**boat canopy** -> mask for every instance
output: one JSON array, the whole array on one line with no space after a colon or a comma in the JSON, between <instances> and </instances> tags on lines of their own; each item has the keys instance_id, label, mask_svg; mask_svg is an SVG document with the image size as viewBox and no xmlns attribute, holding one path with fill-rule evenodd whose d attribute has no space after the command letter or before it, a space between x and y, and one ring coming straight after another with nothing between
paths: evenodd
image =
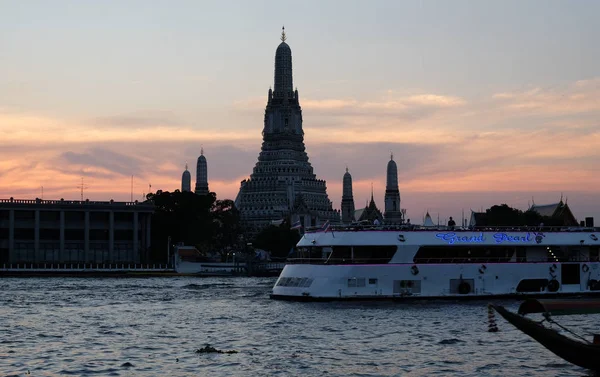
<instances>
[{"instance_id":1,"label":"boat canopy","mask_svg":"<svg viewBox=\"0 0 600 377\"><path fill-rule=\"evenodd\" d=\"M563 315L586 314L600 313L600 299L566 299L562 300L558 299L528 299L519 306L518 313L522 315L533 313L547 313L553 315Z\"/></svg>"}]
</instances>

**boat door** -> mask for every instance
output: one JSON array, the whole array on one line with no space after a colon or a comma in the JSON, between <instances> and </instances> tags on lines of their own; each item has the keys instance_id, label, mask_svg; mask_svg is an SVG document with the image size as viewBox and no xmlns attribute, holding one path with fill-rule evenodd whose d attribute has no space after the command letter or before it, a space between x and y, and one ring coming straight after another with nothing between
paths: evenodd
<instances>
[{"instance_id":1,"label":"boat door","mask_svg":"<svg viewBox=\"0 0 600 377\"><path fill-rule=\"evenodd\" d=\"M561 266L561 274L560 272L561 279L561 283L563 287L568 286L575 288L576 284L576 291L580 291L581 281L581 269L579 263L562 263Z\"/></svg>"}]
</instances>

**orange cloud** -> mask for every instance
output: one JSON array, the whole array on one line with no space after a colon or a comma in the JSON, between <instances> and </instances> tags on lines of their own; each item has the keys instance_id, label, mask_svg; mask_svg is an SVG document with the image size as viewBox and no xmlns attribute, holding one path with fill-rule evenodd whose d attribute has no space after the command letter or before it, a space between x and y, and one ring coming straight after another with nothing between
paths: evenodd
<instances>
[{"instance_id":1,"label":"orange cloud","mask_svg":"<svg viewBox=\"0 0 600 377\"><path fill-rule=\"evenodd\" d=\"M519 192L576 191L594 193L600 185L596 166L600 153L600 79L590 79L555 88L539 88L495 94L483 99L472 100L450 95L389 92L377 99L366 101L352 98L302 99L306 147L317 176L327 181L329 195L337 209L341 198L341 181L346 163L353 175L356 205L359 209L370 196L372 182L377 203L382 205L385 186L385 167L390 151L394 152L399 171L401 193ZM262 116L266 98L262 96L234 103L235 110L251 110L239 115L240 122L223 129L220 120L205 119L203 128L180 120L168 113L83 119L62 119L40 115L0 111L0 197L40 197L43 184L46 197L79 198L80 177L84 176L90 199L128 200L130 196L130 178L134 174L134 196L141 197L151 183L153 189L173 190L179 188L184 163L189 161L191 173L195 177L195 160L202 143L209 162L209 185L222 198L236 198L240 181L250 174L260 151ZM423 206L408 196L402 195L406 205Z\"/></svg>"},{"instance_id":2,"label":"orange cloud","mask_svg":"<svg viewBox=\"0 0 600 377\"><path fill-rule=\"evenodd\" d=\"M514 111L547 114L568 114L583 113L595 111L600 111L600 77L587 80L582 80L566 85L549 88L534 88L523 91L507 92L494 94L492 97L500 102L500 107Z\"/></svg>"}]
</instances>

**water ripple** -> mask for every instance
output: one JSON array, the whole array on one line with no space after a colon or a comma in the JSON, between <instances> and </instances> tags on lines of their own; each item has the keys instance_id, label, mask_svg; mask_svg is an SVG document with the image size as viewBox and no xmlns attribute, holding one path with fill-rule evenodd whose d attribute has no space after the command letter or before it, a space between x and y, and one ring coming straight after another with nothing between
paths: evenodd
<instances>
[{"instance_id":1,"label":"water ripple","mask_svg":"<svg viewBox=\"0 0 600 377\"><path fill-rule=\"evenodd\" d=\"M585 371L564 362L499 319L500 333L488 333L486 302L461 303L432 301L407 304L389 303L296 303L272 301L267 298L275 278L212 278L172 277L168 278L117 279L69 278L4 278L0 292L0 375L30 375L167 376L174 375L250 376L506 376L588 375ZM597 328L598 317L589 316L576 318L570 325L590 332ZM195 350L207 344L222 350L237 350L238 354L194 354ZM503 303L514 309L517 302Z\"/></svg>"}]
</instances>

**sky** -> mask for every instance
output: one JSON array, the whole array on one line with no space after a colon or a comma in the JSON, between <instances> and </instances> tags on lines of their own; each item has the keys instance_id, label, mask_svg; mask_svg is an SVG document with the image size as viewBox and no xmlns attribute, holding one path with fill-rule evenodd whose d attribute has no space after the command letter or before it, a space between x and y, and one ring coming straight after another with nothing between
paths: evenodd
<instances>
[{"instance_id":1,"label":"sky","mask_svg":"<svg viewBox=\"0 0 600 377\"><path fill-rule=\"evenodd\" d=\"M589 1L313 1L294 2L272 1L61 1L0 0L0 198L45 199L80 199L83 178L84 197L93 200L139 201L145 192L179 189L186 161L195 180L195 163L202 147L208 162L209 187L220 199L235 198L242 180L250 175L260 151L264 112L269 87L273 85L274 57L283 24L293 53L294 85L298 88L303 114L306 149L318 179L325 179L334 208L340 208L343 175L347 165L353 178L355 204L358 209L369 199L372 184L377 205L383 208L387 162L393 152L398 169L401 204L414 224L421 221L426 210L444 220L503 203L524 210L530 205L557 202L563 194L578 220L593 215L600 224L600 85L599 2Z\"/></svg>"}]
</instances>

